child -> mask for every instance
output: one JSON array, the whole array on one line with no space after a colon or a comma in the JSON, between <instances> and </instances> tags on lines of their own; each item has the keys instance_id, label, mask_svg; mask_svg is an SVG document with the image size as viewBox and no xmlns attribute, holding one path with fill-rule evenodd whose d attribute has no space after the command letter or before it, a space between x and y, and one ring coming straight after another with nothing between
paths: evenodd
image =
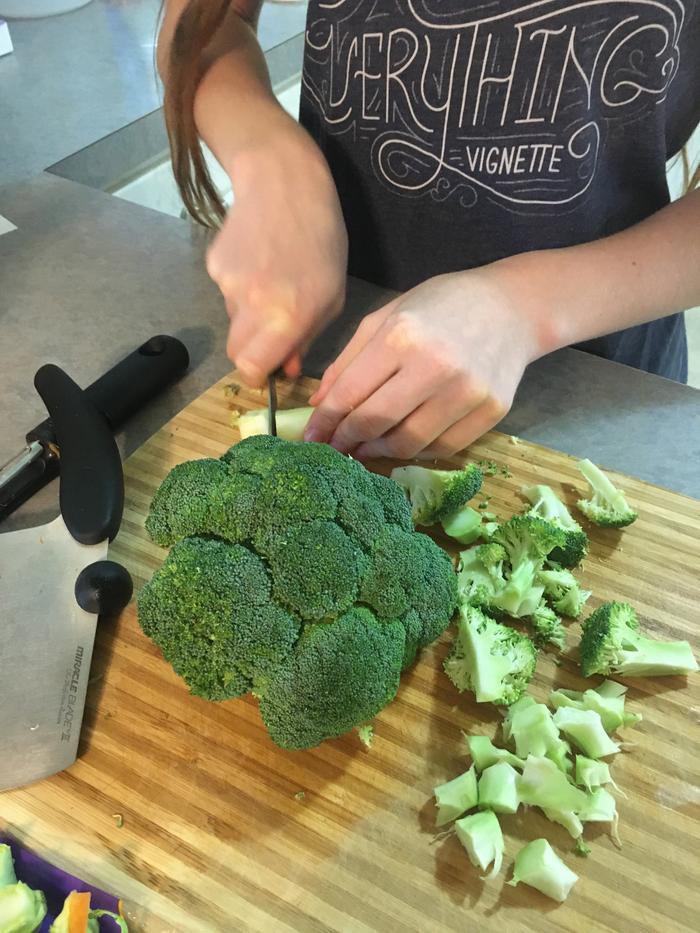
<instances>
[{"instance_id":1,"label":"child","mask_svg":"<svg viewBox=\"0 0 700 933\"><path fill-rule=\"evenodd\" d=\"M300 122L290 119L275 100L254 30L261 3L230 0L168 0L159 43L159 63L166 85L165 108L176 176L189 212L202 222L222 222L208 256L208 270L225 297L230 320L228 352L246 380L257 386L281 364L294 376L306 347L342 309L346 272L399 291L400 296L364 319L355 336L324 375L306 436L360 456L443 457L465 447L505 416L527 363L567 344L677 380L687 379L687 353L683 309L700 303L700 190L669 205L664 163L684 146L700 118L700 4L681 0L309 0ZM205 139L231 178L236 201L226 217L207 175L198 138Z\"/></svg>"}]
</instances>

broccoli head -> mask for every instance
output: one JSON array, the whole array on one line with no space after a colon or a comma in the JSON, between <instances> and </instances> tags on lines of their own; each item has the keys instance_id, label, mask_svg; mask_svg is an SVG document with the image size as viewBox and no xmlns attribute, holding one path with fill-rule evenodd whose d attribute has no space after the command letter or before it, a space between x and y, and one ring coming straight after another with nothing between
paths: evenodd
<instances>
[{"instance_id":1,"label":"broccoli head","mask_svg":"<svg viewBox=\"0 0 700 933\"><path fill-rule=\"evenodd\" d=\"M217 702L253 692L272 738L285 748L309 747L367 722L396 695L399 673L448 626L457 602L457 580L450 559L431 539L413 530L409 505L401 489L389 479L373 475L360 464L325 445L294 442L260 434L239 443L219 459L183 463L168 475L154 498L146 526L156 542L173 546L165 561L138 595L139 623L195 695Z\"/></svg>"},{"instance_id":2,"label":"broccoli head","mask_svg":"<svg viewBox=\"0 0 700 933\"><path fill-rule=\"evenodd\" d=\"M629 604L620 602L608 602L600 606L583 624L580 648L580 662L583 675L589 677L595 674L609 675L614 673L632 676L652 676L690 673L699 669L688 641L666 642L642 636L635 611Z\"/></svg>"},{"instance_id":3,"label":"broccoli head","mask_svg":"<svg viewBox=\"0 0 700 933\"><path fill-rule=\"evenodd\" d=\"M480 490L483 479L482 471L473 463L460 470L449 471L435 470L418 466L399 467L393 470L390 478L406 491L411 504L413 520L416 525L431 525L441 521L456 512Z\"/></svg>"},{"instance_id":4,"label":"broccoli head","mask_svg":"<svg viewBox=\"0 0 700 933\"><path fill-rule=\"evenodd\" d=\"M468 689L474 691L477 702L491 702L498 705L510 705L521 697L534 673L536 661L536 649L531 639L496 621L474 606L462 605L460 609L456 635L450 654L444 663L445 671L455 686L461 691Z\"/></svg>"},{"instance_id":5,"label":"broccoli head","mask_svg":"<svg viewBox=\"0 0 700 933\"><path fill-rule=\"evenodd\" d=\"M552 560L567 568L575 567L580 564L588 552L589 542L587 534L573 518L564 504L556 495L550 486L543 485L535 485L522 488L522 493L530 501L532 508L527 513L541 518L556 525L565 532L565 540L563 544L554 548L550 555Z\"/></svg>"},{"instance_id":6,"label":"broccoli head","mask_svg":"<svg viewBox=\"0 0 700 933\"><path fill-rule=\"evenodd\" d=\"M606 475L594 464L587 458L578 462L578 468L588 483L590 494L590 499L578 499L577 504L578 509L593 523L602 527L617 528L625 527L633 523L638 516L636 512L630 508L622 491L618 490Z\"/></svg>"}]
</instances>

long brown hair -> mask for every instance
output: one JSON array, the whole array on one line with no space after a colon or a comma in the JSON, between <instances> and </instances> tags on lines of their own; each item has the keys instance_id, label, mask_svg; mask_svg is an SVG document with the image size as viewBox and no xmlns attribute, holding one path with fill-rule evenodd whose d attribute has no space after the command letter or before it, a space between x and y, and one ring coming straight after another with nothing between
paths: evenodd
<instances>
[{"instance_id":1,"label":"long brown hair","mask_svg":"<svg viewBox=\"0 0 700 933\"><path fill-rule=\"evenodd\" d=\"M194 104L196 91L207 65L204 53L224 21L231 7L231 0L189 0L176 23L166 58L159 58L164 84L164 111L174 176L186 209L194 219L205 226L218 227L225 216L225 208L209 173L195 123Z\"/></svg>"}]
</instances>

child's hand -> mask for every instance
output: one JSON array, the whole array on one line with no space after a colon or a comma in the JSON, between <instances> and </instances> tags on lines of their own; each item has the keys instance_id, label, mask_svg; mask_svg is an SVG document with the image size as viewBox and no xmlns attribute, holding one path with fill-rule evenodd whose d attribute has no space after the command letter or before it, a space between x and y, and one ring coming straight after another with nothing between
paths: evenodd
<instances>
[{"instance_id":1,"label":"child's hand","mask_svg":"<svg viewBox=\"0 0 700 933\"><path fill-rule=\"evenodd\" d=\"M352 340L326 372L312 403L319 407L308 425L306 439L330 442L339 449L359 457L442 458L463 449L501 420L509 409L526 365L541 354L536 323L519 308L511 279L505 284L496 265L473 271L444 275L428 280L364 319Z\"/></svg>"},{"instance_id":2,"label":"child's hand","mask_svg":"<svg viewBox=\"0 0 700 933\"><path fill-rule=\"evenodd\" d=\"M284 364L289 376L298 376L301 355L316 335L341 311L344 301L347 254L347 237L337 195L328 167L313 145L297 128L284 136L279 132L269 146L244 155L237 162L235 176L235 201L207 256L207 269L224 295L230 323L226 352L248 384L261 386L268 374Z\"/></svg>"}]
</instances>

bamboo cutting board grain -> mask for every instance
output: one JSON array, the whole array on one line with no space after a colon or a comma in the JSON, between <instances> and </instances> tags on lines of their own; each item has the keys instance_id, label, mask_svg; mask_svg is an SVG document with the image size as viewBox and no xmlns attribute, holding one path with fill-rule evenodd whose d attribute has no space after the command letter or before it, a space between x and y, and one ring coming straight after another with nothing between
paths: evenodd
<instances>
[{"instance_id":1,"label":"bamboo cutting board grain","mask_svg":"<svg viewBox=\"0 0 700 933\"><path fill-rule=\"evenodd\" d=\"M451 636L445 635L402 680L398 699L376 718L376 740L368 752L353 733L308 752L284 753L269 742L252 698L214 705L192 697L140 631L132 605L117 623L99 626L79 761L67 771L30 787L0 795L0 825L64 868L124 897L135 930L192 933L240 931L386 931L392 933L477 930L675 931L696 929L700 912L700 676L630 681L628 707L645 715L642 724L624 734L633 747L613 760L613 777L628 796L619 799L621 851L612 844L604 824L590 824L585 833L593 849L589 859L577 859L567 832L535 811L502 818L507 843L504 870L494 881L482 883L453 834L435 838L432 787L466 769L460 732L495 734L499 716L495 708L458 695L440 668ZM620 481L641 517L624 533L591 528L592 549L580 578L596 594L589 606L612 598L632 601L648 631L664 638L688 638L698 650L700 542L700 502L629 479ZM230 423L231 408L246 409L265 403L259 392L225 396L225 379L180 413L127 461L125 521L111 552L131 570L138 588L165 556L147 538L143 525L150 498L170 468L184 459L219 455L238 438ZM523 507L517 491L525 483L551 483L571 506L583 484L570 457L492 432L468 452L472 459L492 458L512 472L486 478L484 490L500 519ZM528 840L544 835L581 878L567 902L560 906L527 887L506 886L515 852ZM542 654L531 692L543 700L553 685L583 689L574 659ZM313 383L309 379L281 394L281 408L304 403ZM569 654L577 642L578 624L569 626ZM393 464L384 461L375 465L386 473Z\"/></svg>"}]
</instances>

